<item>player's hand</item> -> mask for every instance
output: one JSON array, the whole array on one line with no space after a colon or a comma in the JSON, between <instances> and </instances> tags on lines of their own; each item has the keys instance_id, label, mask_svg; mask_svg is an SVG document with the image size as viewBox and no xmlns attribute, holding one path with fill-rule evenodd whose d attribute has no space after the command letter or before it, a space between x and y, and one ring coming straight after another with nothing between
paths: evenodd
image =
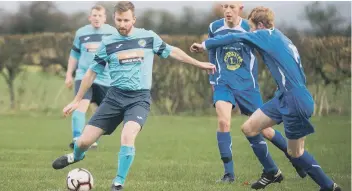
<instances>
[{"instance_id":1,"label":"player's hand","mask_svg":"<svg viewBox=\"0 0 352 191\"><path fill-rule=\"evenodd\" d=\"M64 106L63 113L65 117L66 117L70 115L71 113L77 109L79 105L79 101L74 101L72 102L65 107Z\"/></svg>"},{"instance_id":2,"label":"player's hand","mask_svg":"<svg viewBox=\"0 0 352 191\"><path fill-rule=\"evenodd\" d=\"M215 65L208 62L199 62L198 65L199 67L208 71L208 74L214 74L216 71L216 67Z\"/></svg>"},{"instance_id":3,"label":"player's hand","mask_svg":"<svg viewBox=\"0 0 352 191\"><path fill-rule=\"evenodd\" d=\"M204 49L202 45L202 44L197 43L193 43L191 47L190 46L190 51L193 52L199 53L204 51Z\"/></svg>"},{"instance_id":4,"label":"player's hand","mask_svg":"<svg viewBox=\"0 0 352 191\"><path fill-rule=\"evenodd\" d=\"M71 89L73 84L73 77L69 75L67 75L65 80L65 84L67 88Z\"/></svg>"}]
</instances>

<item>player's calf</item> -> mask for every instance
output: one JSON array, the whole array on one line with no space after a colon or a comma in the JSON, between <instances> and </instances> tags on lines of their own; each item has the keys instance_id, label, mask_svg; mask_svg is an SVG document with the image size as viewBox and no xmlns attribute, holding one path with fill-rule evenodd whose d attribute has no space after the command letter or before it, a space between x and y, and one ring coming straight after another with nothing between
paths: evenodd
<instances>
[{"instance_id":1,"label":"player's calf","mask_svg":"<svg viewBox=\"0 0 352 191\"><path fill-rule=\"evenodd\" d=\"M83 133L82 134L77 140L75 143L79 149L86 150L88 149L94 144L95 144L98 139L104 134L104 130L95 126L89 125L87 125L84 129Z\"/></svg>"},{"instance_id":2,"label":"player's calf","mask_svg":"<svg viewBox=\"0 0 352 191\"><path fill-rule=\"evenodd\" d=\"M234 172L234 163L232 159L232 141L231 137L230 132L217 132L217 136L218 146L221 158L222 161L224 166L225 174L221 180L216 182L233 182L235 177Z\"/></svg>"},{"instance_id":3,"label":"player's calf","mask_svg":"<svg viewBox=\"0 0 352 191\"><path fill-rule=\"evenodd\" d=\"M328 177L314 158L314 157L304 150L304 143L305 137L304 137L293 140L289 140L288 143L289 153L292 157L292 163L297 166L301 168L320 186L322 190L331 190L335 183Z\"/></svg>"},{"instance_id":4,"label":"player's calf","mask_svg":"<svg viewBox=\"0 0 352 191\"><path fill-rule=\"evenodd\" d=\"M129 121L125 123L125 124L121 134L121 144L120 151L118 155L118 165L117 174L114 180L113 181L112 191L117 190L122 190L123 186L125 182L131 166L134 160L136 150L134 146L134 143L137 136L141 129L141 125L133 121Z\"/></svg>"},{"instance_id":5,"label":"player's calf","mask_svg":"<svg viewBox=\"0 0 352 191\"><path fill-rule=\"evenodd\" d=\"M95 143L95 140L93 140L87 137L86 138L82 137L84 138L79 138L76 142L76 143L79 148L87 150L88 149L92 146L91 145Z\"/></svg>"},{"instance_id":6,"label":"player's calf","mask_svg":"<svg viewBox=\"0 0 352 191\"><path fill-rule=\"evenodd\" d=\"M255 154L260 162L264 166L264 171L261 178L257 182L252 185L252 188L256 189L260 189L264 188L268 185L275 182L280 182L284 179L280 171L270 155L267 144L264 139L263 135L261 134L261 130L272 126L275 122L264 114L259 108L258 110L254 112L248 120L243 124L241 128L243 132L248 140Z\"/></svg>"},{"instance_id":7,"label":"player's calf","mask_svg":"<svg viewBox=\"0 0 352 191\"><path fill-rule=\"evenodd\" d=\"M52 165L54 169L60 169L64 168L81 160L85 157L85 153L87 150L104 132L103 130L97 127L89 125L87 125L84 130L83 133L74 144L74 152L60 157L55 160Z\"/></svg>"},{"instance_id":8,"label":"player's calf","mask_svg":"<svg viewBox=\"0 0 352 191\"><path fill-rule=\"evenodd\" d=\"M282 151L292 164L295 169L297 173L301 178L305 178L307 175L307 174L303 169L296 165L292 163L292 157L288 154L288 150L287 141L279 131L275 130L272 128L266 128L268 129L263 129L262 132L263 136L268 140L270 140L272 144L273 144Z\"/></svg>"}]
</instances>

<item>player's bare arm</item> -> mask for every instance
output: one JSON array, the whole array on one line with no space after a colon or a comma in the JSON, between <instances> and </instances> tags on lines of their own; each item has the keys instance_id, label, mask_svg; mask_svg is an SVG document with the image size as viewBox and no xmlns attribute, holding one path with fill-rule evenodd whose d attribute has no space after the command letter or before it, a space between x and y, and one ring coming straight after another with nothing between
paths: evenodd
<instances>
[{"instance_id":1,"label":"player's bare arm","mask_svg":"<svg viewBox=\"0 0 352 191\"><path fill-rule=\"evenodd\" d=\"M215 65L212 64L208 62L201 62L193 58L188 55L183 51L180 49L176 47L174 47L171 52L170 56L173 58L185 63L191 64L197 67L208 70L208 72L213 74L214 73L216 69Z\"/></svg>"},{"instance_id":2,"label":"player's bare arm","mask_svg":"<svg viewBox=\"0 0 352 191\"><path fill-rule=\"evenodd\" d=\"M73 84L73 73L75 70L77 66L77 59L73 58L75 57L70 56L68 61L68 65L66 75L65 83L66 87L71 89Z\"/></svg>"}]
</instances>

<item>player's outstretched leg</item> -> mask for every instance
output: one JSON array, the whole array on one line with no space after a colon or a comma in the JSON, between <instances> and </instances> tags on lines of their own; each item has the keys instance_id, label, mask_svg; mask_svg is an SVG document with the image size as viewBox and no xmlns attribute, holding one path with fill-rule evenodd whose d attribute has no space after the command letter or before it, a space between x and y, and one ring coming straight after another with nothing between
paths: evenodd
<instances>
[{"instance_id":1,"label":"player's outstretched leg","mask_svg":"<svg viewBox=\"0 0 352 191\"><path fill-rule=\"evenodd\" d=\"M217 101L216 104L216 109L218 117L218 118L217 141L220 154L224 167L224 173L223 177L219 180L216 182L221 183L219 182L229 183L234 182L235 177L234 172L234 164L232 158L232 140L230 132L231 116L232 104L228 102L222 101Z\"/></svg>"},{"instance_id":2,"label":"player's outstretched leg","mask_svg":"<svg viewBox=\"0 0 352 191\"><path fill-rule=\"evenodd\" d=\"M328 177L324 172L312 155L311 155L306 151L304 149L304 141L305 137L294 140L290 140L288 141L289 153L292 157L292 162L306 171L311 178L321 187L320 191L341 191L341 188Z\"/></svg>"},{"instance_id":3,"label":"player's outstretched leg","mask_svg":"<svg viewBox=\"0 0 352 191\"><path fill-rule=\"evenodd\" d=\"M279 131L275 130L272 128L267 128L262 131L263 136L268 140L272 142L275 146L281 150L289 160L295 169L297 173L301 178L305 178L307 175L307 174L303 169L292 163L291 158L287 151L287 141Z\"/></svg>"},{"instance_id":4,"label":"player's outstretched leg","mask_svg":"<svg viewBox=\"0 0 352 191\"><path fill-rule=\"evenodd\" d=\"M70 165L80 161L84 159L86 150L105 132L103 130L97 127L89 125L87 125L84 129L83 133L74 144L74 152L69 154L64 155L58 158L53 162L52 167L55 169L62 169Z\"/></svg>"},{"instance_id":5,"label":"player's outstretched leg","mask_svg":"<svg viewBox=\"0 0 352 191\"><path fill-rule=\"evenodd\" d=\"M253 113L247 121L243 124L241 128L243 132L246 136L255 154L264 168L263 172L260 178L256 182L252 184L251 188L256 189L263 189L270 184L278 182L279 184L283 180L283 176L281 172L276 165L271 156L268 150L268 147L261 133L262 129L264 129L272 126L277 123L271 119L267 116L259 109Z\"/></svg>"},{"instance_id":6,"label":"player's outstretched leg","mask_svg":"<svg viewBox=\"0 0 352 191\"><path fill-rule=\"evenodd\" d=\"M122 131L121 138L121 144L120 151L118 155L118 165L117 174L115 178L111 187L111 191L113 191L122 190L130 168L133 162L135 155L135 148L134 146L135 140L139 132L140 132L141 126L137 123L133 121L128 121L124 126Z\"/></svg>"}]
</instances>

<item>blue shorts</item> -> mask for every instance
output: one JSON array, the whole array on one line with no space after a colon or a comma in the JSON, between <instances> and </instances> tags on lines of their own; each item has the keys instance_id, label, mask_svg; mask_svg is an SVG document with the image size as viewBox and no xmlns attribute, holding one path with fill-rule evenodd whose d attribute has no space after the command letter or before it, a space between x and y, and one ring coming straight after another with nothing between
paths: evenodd
<instances>
[{"instance_id":1,"label":"blue shorts","mask_svg":"<svg viewBox=\"0 0 352 191\"><path fill-rule=\"evenodd\" d=\"M263 112L266 115L279 124L283 122L284 124L285 132L287 139L295 140L303 137L309 134L314 133L314 126L310 123L309 119L313 113L314 109L314 101L309 91L305 88L296 88L278 95L266 103L260 108Z\"/></svg>"},{"instance_id":2,"label":"blue shorts","mask_svg":"<svg viewBox=\"0 0 352 191\"><path fill-rule=\"evenodd\" d=\"M151 99L150 90L146 90L128 91L119 89L115 87L111 87L108 92L102 103L97 110L93 115L88 124L102 129L105 131L104 135L109 135L113 133L119 124L123 121L125 123L129 121L133 121L137 123L142 127L145 123L149 113L150 109L150 105Z\"/></svg>"},{"instance_id":3,"label":"blue shorts","mask_svg":"<svg viewBox=\"0 0 352 191\"><path fill-rule=\"evenodd\" d=\"M215 85L214 87L213 102L214 106L217 101L226 101L232 103L233 107L234 108L236 104L237 103L242 114L246 115L250 115L263 105L263 103L261 95L259 90L257 89L243 90L239 90L233 89L226 85Z\"/></svg>"},{"instance_id":4,"label":"blue shorts","mask_svg":"<svg viewBox=\"0 0 352 191\"><path fill-rule=\"evenodd\" d=\"M83 99L87 99L91 101L93 103L95 103L99 106L102 102L108 91L110 87L104 86L94 83L93 83L91 87L88 90L84 96ZM76 96L78 92L81 84L81 80L76 80L75 83L75 90L74 92Z\"/></svg>"}]
</instances>

